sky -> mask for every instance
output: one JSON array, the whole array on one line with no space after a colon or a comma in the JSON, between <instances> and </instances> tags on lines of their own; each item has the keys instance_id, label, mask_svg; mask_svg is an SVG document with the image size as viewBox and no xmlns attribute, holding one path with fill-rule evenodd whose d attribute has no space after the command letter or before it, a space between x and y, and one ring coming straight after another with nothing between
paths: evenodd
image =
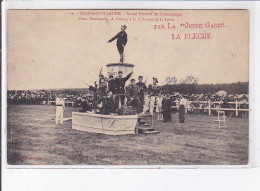
<instances>
[{"instance_id":1,"label":"sky","mask_svg":"<svg viewBox=\"0 0 260 191\"><path fill-rule=\"evenodd\" d=\"M116 42L108 43L106 42L119 32L122 24L127 25L128 42L125 48L125 62L135 64L133 78L143 75L151 83L153 77L157 77L160 84L164 84L166 76L175 76L179 81L189 75L199 78L199 84L208 83L227 83L248 81L248 12L244 10L165 10L129 10L121 11L121 16L93 15L86 15L84 10L8 10L7 30L7 86L9 90L72 88L86 88L86 83L90 85L97 81L100 68L106 77L106 64L119 62L119 56L116 46ZM211 33L211 39L184 39L185 34L192 34ZM205 23L224 23L224 27L218 28L207 28ZM194 27L201 23L204 28L190 28L180 27L180 23L189 24ZM159 16L165 14L179 13L174 16ZM172 39L172 33L176 38L179 33L180 39ZM176 28L168 29L168 23ZM110 13L115 11L107 10L102 12ZM166 27L158 29L162 24ZM97 9L90 12L99 12ZM158 12L158 16L153 15ZM156 17L160 21L155 21Z\"/></svg>"}]
</instances>

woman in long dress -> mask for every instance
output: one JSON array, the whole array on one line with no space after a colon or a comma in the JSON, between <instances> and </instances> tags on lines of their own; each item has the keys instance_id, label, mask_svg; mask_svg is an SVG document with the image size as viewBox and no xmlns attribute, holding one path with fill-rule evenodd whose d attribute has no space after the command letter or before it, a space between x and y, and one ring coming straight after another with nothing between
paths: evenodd
<instances>
[{"instance_id":1,"label":"woman in long dress","mask_svg":"<svg viewBox=\"0 0 260 191\"><path fill-rule=\"evenodd\" d=\"M171 122L172 122L171 113L171 109L172 101L170 97L168 96L170 95L166 95L166 97L165 95L162 101L162 111L163 115L164 123Z\"/></svg>"},{"instance_id":2,"label":"woman in long dress","mask_svg":"<svg viewBox=\"0 0 260 191\"><path fill-rule=\"evenodd\" d=\"M184 123L185 119L185 110L186 100L182 97L180 101L179 114L179 123Z\"/></svg>"}]
</instances>

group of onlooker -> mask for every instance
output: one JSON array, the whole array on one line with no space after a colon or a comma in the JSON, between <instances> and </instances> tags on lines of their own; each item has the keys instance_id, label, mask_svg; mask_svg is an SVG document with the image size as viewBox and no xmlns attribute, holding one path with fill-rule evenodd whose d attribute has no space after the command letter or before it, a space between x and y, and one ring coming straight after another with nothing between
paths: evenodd
<instances>
[{"instance_id":1,"label":"group of onlooker","mask_svg":"<svg viewBox=\"0 0 260 191\"><path fill-rule=\"evenodd\" d=\"M7 96L7 101L8 105L33 105L48 104L52 104L53 101L54 103L57 96L62 96L67 100L74 103L74 106L80 106L83 99L86 99L87 96L89 96L89 94L76 94L64 93L60 93L48 91L41 90L35 91L24 91L18 90L20 91L8 91Z\"/></svg>"},{"instance_id":2,"label":"group of onlooker","mask_svg":"<svg viewBox=\"0 0 260 191\"><path fill-rule=\"evenodd\" d=\"M16 105L20 104L24 105L37 104L41 104L43 100L44 101L48 99L48 94L45 92L47 91L8 91L7 98L8 105Z\"/></svg>"},{"instance_id":3,"label":"group of onlooker","mask_svg":"<svg viewBox=\"0 0 260 191\"><path fill-rule=\"evenodd\" d=\"M225 111L226 116L235 116L244 117L248 117L249 105L248 100L249 102L249 98L248 94L223 95L211 94L213 95L197 94L194 94L190 95L184 95L182 96L186 99L186 103L185 105L187 109L187 112L192 113L209 114L209 108L212 108L211 109L210 113L213 115L217 115L217 109L224 109ZM177 96L173 96L175 100L173 103L178 109L179 100L177 92ZM238 109L238 113L237 114L235 109Z\"/></svg>"},{"instance_id":4,"label":"group of onlooker","mask_svg":"<svg viewBox=\"0 0 260 191\"><path fill-rule=\"evenodd\" d=\"M192 113L208 113L208 104L210 101L211 108L215 108L218 107L222 108L241 109L249 109L249 103L248 105L249 98L248 94L228 94L224 95L212 94L200 94L184 95L177 92L170 94L163 94L163 90L156 98L154 102L155 112L162 114L163 112L162 108L168 108L167 111L172 110L170 111L175 111L179 110L180 99L184 98L186 101L187 112ZM74 106L81 106L83 102L87 100L90 104L93 99L93 95L87 94L74 94L62 93L64 94L53 93L50 91L39 90L37 91L8 91L8 105L13 105L22 104L26 105L33 104L48 104L49 101L55 101L55 99L58 95L62 95L65 99L74 103ZM248 111L238 111L238 116L243 117L248 117ZM227 116L236 116L235 110L231 111L226 110L225 112ZM212 110L212 115L216 114L216 110ZM145 99L144 101L144 107L145 105ZM201 109L205 107L205 110ZM236 106L236 101L238 102ZM171 108L169 108L169 103Z\"/></svg>"}]
</instances>

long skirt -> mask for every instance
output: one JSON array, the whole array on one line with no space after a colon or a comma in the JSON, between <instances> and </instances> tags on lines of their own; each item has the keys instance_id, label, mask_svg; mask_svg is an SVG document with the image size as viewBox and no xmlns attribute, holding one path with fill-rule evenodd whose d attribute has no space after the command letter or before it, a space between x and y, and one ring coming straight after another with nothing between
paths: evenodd
<instances>
[{"instance_id":1,"label":"long skirt","mask_svg":"<svg viewBox=\"0 0 260 191\"><path fill-rule=\"evenodd\" d=\"M171 110L167 108L162 110L164 111L161 113L163 113L163 117L164 123L171 122L172 122L171 114Z\"/></svg>"},{"instance_id":2,"label":"long skirt","mask_svg":"<svg viewBox=\"0 0 260 191\"><path fill-rule=\"evenodd\" d=\"M179 123L184 123L185 119L185 115L184 117L185 113L185 109L184 105L180 105L179 112Z\"/></svg>"}]
</instances>

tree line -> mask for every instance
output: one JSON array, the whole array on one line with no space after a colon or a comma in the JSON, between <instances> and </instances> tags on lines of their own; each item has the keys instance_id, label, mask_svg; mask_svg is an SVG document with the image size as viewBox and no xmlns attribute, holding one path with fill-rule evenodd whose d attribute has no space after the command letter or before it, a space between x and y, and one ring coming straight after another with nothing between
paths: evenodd
<instances>
[{"instance_id":1,"label":"tree line","mask_svg":"<svg viewBox=\"0 0 260 191\"><path fill-rule=\"evenodd\" d=\"M165 82L166 80L166 85L163 86L162 91L165 93L169 94L173 94L174 92L178 92L182 94L206 94L210 95L214 94L219 91L223 90L225 91L229 94L248 94L249 92L249 82L240 82L232 83L212 84L198 84L199 79L195 77L191 76L187 76L185 79L181 79L177 84L177 79L174 77L166 77Z\"/></svg>"}]
</instances>

